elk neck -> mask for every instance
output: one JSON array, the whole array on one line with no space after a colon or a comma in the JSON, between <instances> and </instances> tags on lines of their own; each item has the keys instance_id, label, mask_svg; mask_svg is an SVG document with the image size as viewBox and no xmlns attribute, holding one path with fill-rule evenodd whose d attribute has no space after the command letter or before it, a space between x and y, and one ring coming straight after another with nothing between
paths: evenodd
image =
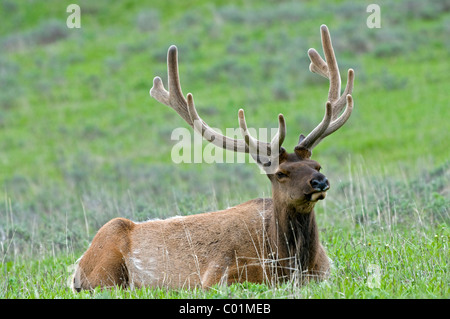
<instances>
[{"instance_id":1,"label":"elk neck","mask_svg":"<svg viewBox=\"0 0 450 319\"><path fill-rule=\"evenodd\" d=\"M307 269L311 269L315 262L320 244L317 224L313 207L308 207L306 211L304 207L300 208L297 206L288 205L279 202L274 199L273 204L273 217L269 222L268 228L270 233L270 237L276 241L271 244L276 245L277 249L278 259L288 261L282 267L288 269L300 269L303 271Z\"/></svg>"}]
</instances>

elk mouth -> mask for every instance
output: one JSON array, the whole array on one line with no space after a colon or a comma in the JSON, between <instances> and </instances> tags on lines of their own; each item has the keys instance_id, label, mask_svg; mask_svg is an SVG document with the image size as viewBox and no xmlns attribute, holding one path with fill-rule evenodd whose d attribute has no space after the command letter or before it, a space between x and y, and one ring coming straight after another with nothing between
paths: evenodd
<instances>
[{"instance_id":1,"label":"elk mouth","mask_svg":"<svg viewBox=\"0 0 450 319\"><path fill-rule=\"evenodd\" d=\"M321 200L325 199L327 190L329 189L329 186L328 186L324 189L314 189L314 191L306 195L307 200L313 202L318 202L316 201Z\"/></svg>"},{"instance_id":2,"label":"elk mouth","mask_svg":"<svg viewBox=\"0 0 450 319\"><path fill-rule=\"evenodd\" d=\"M311 194L309 194L310 200L315 202L316 201L325 199L326 195L326 191L318 191Z\"/></svg>"}]
</instances>

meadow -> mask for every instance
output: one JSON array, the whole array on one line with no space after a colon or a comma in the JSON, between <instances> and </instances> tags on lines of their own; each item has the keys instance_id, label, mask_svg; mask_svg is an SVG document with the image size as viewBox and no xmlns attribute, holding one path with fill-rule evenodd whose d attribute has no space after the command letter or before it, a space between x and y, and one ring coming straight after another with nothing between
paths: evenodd
<instances>
[{"instance_id":1,"label":"meadow","mask_svg":"<svg viewBox=\"0 0 450 319\"><path fill-rule=\"evenodd\" d=\"M157 1L143 2L77 1L81 9L81 29L68 29L66 3L55 1L20 2L1 0L0 9L0 298L409 298L449 298L450 182L449 106L450 64L450 7L446 1L377 1L381 9L381 28L369 29L366 24L368 2L226 1ZM180 75L184 93L193 92L199 114L211 125L221 129L237 127L237 109L244 107L251 127L276 127L278 112L285 115L287 127L286 148L294 147L300 133L308 133L321 120L329 82L308 70L307 48L314 47L321 53L319 27L323 22L329 26L344 84L348 67L355 69L354 112L345 126L320 144L313 154L332 184L326 200L315 206L321 239L334 265L330 279L298 288L293 281L278 286L243 284L215 287L209 290L121 289L74 294L67 285L74 263L84 252L98 229L111 218L121 216L137 221L223 209L257 197L270 197L270 184L253 163L173 163L171 132L178 127L188 127L174 111L150 98L148 92L156 74L167 84L166 57L168 47L175 43L179 48Z\"/></svg>"}]
</instances>

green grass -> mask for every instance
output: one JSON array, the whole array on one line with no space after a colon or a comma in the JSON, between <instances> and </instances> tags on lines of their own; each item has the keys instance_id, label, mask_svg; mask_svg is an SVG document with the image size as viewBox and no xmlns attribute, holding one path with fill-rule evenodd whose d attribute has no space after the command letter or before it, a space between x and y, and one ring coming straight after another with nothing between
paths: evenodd
<instances>
[{"instance_id":1,"label":"green grass","mask_svg":"<svg viewBox=\"0 0 450 319\"><path fill-rule=\"evenodd\" d=\"M81 228L77 237L77 230L71 222L55 216L54 225L48 228L46 235L27 234L26 230L15 227L9 240L2 247L4 259L0 269L3 279L0 285L0 298L249 298L449 298L449 285L450 275L448 271L450 232L448 221L449 198L439 195L448 188L449 166L445 166L430 172L421 172L420 177L410 176L405 172L402 180L380 174L371 178L351 173L349 178L336 183L325 202L318 205L317 212L322 241L333 263L333 269L327 282L309 284L300 288L291 282L275 286L244 283L230 286L216 286L209 290L168 290L159 288L96 290L92 293L73 293L68 284L73 271L73 265L95 230L84 228L84 219L81 215L74 224ZM196 194L175 197L175 205L181 214L208 210L221 205L217 202L211 206L210 193L203 196ZM128 207L128 216L138 220L144 219L145 204L142 208L131 198L127 204L118 202L114 205ZM116 214L104 209L100 193L96 211L86 213L87 223L91 225L98 219L93 214L101 214L103 219L111 218ZM371 271L374 267L379 269L379 286L370 286L375 275ZM45 226L35 221L34 231ZM57 224L63 224L66 229L59 229ZM224 189L218 188L218 194L224 193ZM16 226L25 222L16 220ZM45 248L39 238L48 244ZM11 220L17 217L10 212ZM83 209L88 206L86 199Z\"/></svg>"},{"instance_id":2,"label":"green grass","mask_svg":"<svg viewBox=\"0 0 450 319\"><path fill-rule=\"evenodd\" d=\"M422 231L412 237L410 231L392 231L387 234L364 234L361 230L345 231L341 229L327 230L324 237L329 253L335 263L330 279L320 283L311 283L301 288L290 282L274 287L258 284L245 283L228 286L216 286L208 290L168 290L159 288L127 289L96 290L92 292L73 293L67 285L71 274L73 258L66 256L50 257L40 260L9 262L2 265L2 275L1 298L390 298L449 298L448 252L450 231L446 224L432 229ZM379 286L369 286L374 275L369 269L374 265L380 269Z\"/></svg>"},{"instance_id":3,"label":"green grass","mask_svg":"<svg viewBox=\"0 0 450 319\"><path fill-rule=\"evenodd\" d=\"M411 232L392 233L389 237L371 234L363 236L357 232L351 233L338 230L327 232L326 237L328 246L330 255L336 263L330 279L321 283L311 283L301 289L289 282L275 287L269 287L265 285L248 283L214 287L209 290L173 290L144 288L131 290L115 289L104 291L97 289L93 292L73 293L67 286L70 274L72 258L62 256L40 260L13 262L5 263L2 270L4 281L1 288L2 298L418 298L449 298L448 254L449 232L447 225L411 238ZM380 286L369 287L373 275L368 270L373 264L380 268Z\"/></svg>"},{"instance_id":4,"label":"green grass","mask_svg":"<svg viewBox=\"0 0 450 319\"><path fill-rule=\"evenodd\" d=\"M130 1L77 1L82 10L82 29L66 29L66 5L58 1L20 2L0 1L0 166L0 298L448 298L449 193L449 134L448 125L449 49L450 12L445 0L425 5L419 0L377 2L382 10L382 29L367 29L365 7L371 2L357 4L350 1L264 4L256 1L188 1L159 1L146 4ZM278 112L285 115L288 129L285 145L289 151L296 143L299 134L308 132L322 119L328 81L308 71L307 49L314 46L321 53L319 27L323 22L329 27L345 84L347 68L354 67L356 75L354 94L355 109L350 120L342 129L325 140L314 151L313 158L319 161L332 185L327 200L318 205L317 212L322 241L336 266L328 282L298 288L290 282L276 287L248 284L217 287L208 291L167 291L163 289L118 290L73 294L66 285L70 267L86 249L98 229L111 218L121 216L138 221L222 209L256 197L270 196L269 181L251 164L173 164L170 155L175 142L170 140L172 130L185 125L175 112L151 99L148 94L154 76L159 75L166 84L166 55L169 45L176 44L179 49L180 75L184 93L193 92L200 115L212 126L223 129L237 127L237 110L243 106L251 127L274 127ZM381 271L380 288L369 288L370 265L378 265Z\"/></svg>"}]
</instances>

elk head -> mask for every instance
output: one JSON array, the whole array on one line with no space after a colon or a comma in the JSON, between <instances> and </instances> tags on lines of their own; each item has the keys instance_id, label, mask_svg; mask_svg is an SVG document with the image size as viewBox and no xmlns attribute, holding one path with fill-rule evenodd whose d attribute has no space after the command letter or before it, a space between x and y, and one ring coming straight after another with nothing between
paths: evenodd
<instances>
[{"instance_id":1,"label":"elk head","mask_svg":"<svg viewBox=\"0 0 450 319\"><path fill-rule=\"evenodd\" d=\"M219 147L236 152L249 153L256 162L266 174L272 183L272 191L275 204L281 202L301 212L310 212L318 200L324 199L327 191L330 187L328 180L320 171L320 166L317 162L310 159L314 147L327 136L331 134L343 126L350 116L353 108L353 100L351 94L353 89L354 73L352 69L348 69L348 79L346 87L341 96L341 79L328 28L324 24L320 28L325 61L315 49L309 49L308 53L311 63L309 68L311 72L317 73L329 79L329 90L323 120L306 136L300 135L299 141L292 153L288 153L282 146L286 133L285 119L281 113L278 117L278 131L270 143L260 141L250 135L246 122L243 109L239 109L238 116L239 124L243 139L236 139L225 136L212 129L206 122L201 119L196 110L192 94L188 93L185 99L182 92L179 79L177 55L177 48L172 45L168 51L168 78L169 92L165 89L160 77L155 77L149 94L160 102L172 108L197 132L210 142Z\"/></svg>"}]
</instances>

